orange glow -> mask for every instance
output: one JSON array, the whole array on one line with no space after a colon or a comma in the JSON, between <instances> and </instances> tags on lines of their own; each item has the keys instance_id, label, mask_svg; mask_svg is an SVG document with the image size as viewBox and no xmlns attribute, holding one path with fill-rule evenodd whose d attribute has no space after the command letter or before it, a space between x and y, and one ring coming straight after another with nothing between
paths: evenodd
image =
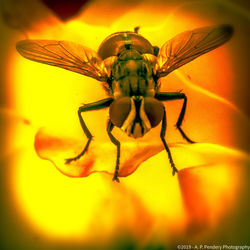
<instances>
[{"instance_id":1,"label":"orange glow","mask_svg":"<svg viewBox=\"0 0 250 250\"><path fill-rule=\"evenodd\" d=\"M114 132L122 141L120 183L113 183L112 179L115 163L115 148L106 134L106 123L108 116L108 110L84 113L84 118L94 137L88 152L83 158L69 166L64 164L65 158L74 156L81 151L87 140L82 132L77 115L77 109L83 103L93 102L107 97L100 83L93 79L65 70L33 62L23 58L16 52L12 69L9 73L9 79L14 84L13 102L20 116L30 119L31 123L28 127L16 126L10 137L14 141L25 146L25 151L16 158L11 173L11 185L17 205L25 218L40 235L51 240L68 242L75 245L84 243L96 245L107 243L122 235L127 235L144 247L150 242L159 242L166 246L179 237L186 237L188 233L207 232L220 224L222 219L230 215L237 200L237 193L242 189L239 180L244 172L242 166L250 160L248 156L236 150L233 121L242 116L229 100L232 94L234 81L230 52L225 45L183 67L175 74L171 74L162 80L162 91L183 91L189 98L186 116L183 127L189 136L199 143L192 145L186 145L174 126L181 108L181 102L170 102L166 104L168 127L166 137L176 165L179 170L178 175L173 177L168 158L159 138L160 127L153 130L141 140L129 139L116 128ZM31 39L50 39L74 41L96 50L104 38L114 32L129 30L140 24L140 33L154 45L160 46L174 35L186 30L213 24L213 22L180 12L169 12L168 5L163 5L152 12L146 4L129 11L108 26L93 25L88 22L89 14L93 12L92 7L77 18L64 24L47 25L41 23L38 30L28 33ZM96 15L101 19L103 14L101 10L96 10ZM223 64L223 78L219 68ZM208 72L201 71L201 64ZM165 20L159 23L159 16Z\"/></svg>"}]
</instances>

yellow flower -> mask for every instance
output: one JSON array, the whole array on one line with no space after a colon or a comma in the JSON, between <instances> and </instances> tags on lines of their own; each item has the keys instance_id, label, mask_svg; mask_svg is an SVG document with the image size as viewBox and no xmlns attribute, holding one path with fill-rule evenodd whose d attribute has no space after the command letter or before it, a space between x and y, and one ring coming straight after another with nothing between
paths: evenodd
<instances>
[{"instance_id":1,"label":"yellow flower","mask_svg":"<svg viewBox=\"0 0 250 250\"><path fill-rule=\"evenodd\" d=\"M13 156L6 159L4 166L10 166L5 172L5 198L3 204L5 217L3 223L6 234L3 245L10 248L40 249L73 248L121 249L125 247L144 248L176 248L177 244L228 244L227 238L231 239L232 244L247 244L249 228L248 216L250 203L249 198L249 157L248 153L249 121L245 114L248 107L245 103L248 98L246 85L248 68L244 55L248 46L244 31L249 25L245 20L247 14L239 8L235 10L228 2L205 1L201 4L196 1L182 1L178 4L161 2L143 2L137 5L117 4L102 1L89 4L80 15L69 21L62 23L42 5L37 9L38 2L28 4L34 9L30 16L24 14L28 0L17 6L25 8L13 14L11 4L7 10L8 24L23 31L29 38L42 39L70 40L96 50L104 38L114 32L125 30L133 30L135 26L140 26L140 33L155 45L161 46L164 42L182 31L219 23L232 23L235 29L235 35L229 43L195 60L162 80L162 91L177 91L182 89L188 95L188 108L183 127L190 137L199 143L191 145L185 143L174 127L180 111L180 102L166 103L168 125L166 137L176 165L179 170L178 175L173 177L167 156L159 137L160 128L153 129L142 140L128 140L126 136L117 129L113 131L122 142L120 179L122 183L111 182L115 164L115 148L106 135L107 110L89 113L84 116L89 128L95 137L86 155L70 165L64 165L64 159L75 155L80 152L86 141L79 124L76 112L81 103L91 102L104 98L105 94L100 84L94 80L68 71L35 63L22 58L14 50L15 42L24 38L22 34L4 27L4 32L11 34L8 43L10 54L3 59L6 64L4 82L8 89L9 106L14 108L17 112L2 109L5 119L12 117L6 130L7 145L5 154ZM19 117L28 117L30 124L21 119Z\"/></svg>"}]
</instances>

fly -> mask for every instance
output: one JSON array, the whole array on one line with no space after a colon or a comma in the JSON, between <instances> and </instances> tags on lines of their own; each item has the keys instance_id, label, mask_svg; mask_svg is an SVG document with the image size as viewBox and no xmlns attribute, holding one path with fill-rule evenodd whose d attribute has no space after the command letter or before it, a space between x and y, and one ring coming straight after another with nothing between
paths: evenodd
<instances>
[{"instance_id":1,"label":"fly","mask_svg":"<svg viewBox=\"0 0 250 250\"><path fill-rule=\"evenodd\" d=\"M160 137L168 155L169 161L173 171L173 175L178 172L165 139L166 125L166 115L165 108L162 101L183 100L183 104L176 125L177 128L185 140L190 143L195 143L186 134L181 127L185 114L187 102L187 98L184 93L176 92L160 92L160 78L165 77L171 72L198 57L214 49L228 41L232 35L234 29L229 25L216 25L218 26L205 27L181 33L165 43L160 49L156 46L152 46L150 42L142 36L138 34L138 28L135 28L134 32L127 31L114 33L107 37L101 44L97 52L81 45L72 42L52 40L27 40L19 41L16 46L19 53L26 58L38 62L59 67L91 77L103 83L103 85L109 97L92 103L86 104L78 108L78 114L81 126L88 140L82 151L77 156L65 160L67 164L82 157L88 149L93 136L83 120L82 115L83 112L97 110L109 107L109 117L107 125L107 132L111 141L117 148L116 163L113 180L119 182L120 142L112 133L114 126L118 127L124 131L127 135L136 138L141 137L161 122L161 128Z\"/></svg>"}]
</instances>

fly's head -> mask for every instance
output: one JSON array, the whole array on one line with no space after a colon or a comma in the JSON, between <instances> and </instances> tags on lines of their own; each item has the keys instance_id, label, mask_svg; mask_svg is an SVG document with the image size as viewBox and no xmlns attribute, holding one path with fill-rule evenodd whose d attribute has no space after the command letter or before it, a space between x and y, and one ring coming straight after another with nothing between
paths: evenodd
<instances>
[{"instance_id":1,"label":"fly's head","mask_svg":"<svg viewBox=\"0 0 250 250\"><path fill-rule=\"evenodd\" d=\"M163 118L164 108L162 103L156 99L152 97L134 96L130 97L126 96L127 97L122 97L114 100L110 107L109 112L110 118L113 124L123 130L129 136L136 138L142 137L146 133L152 128L156 127L160 123Z\"/></svg>"}]
</instances>

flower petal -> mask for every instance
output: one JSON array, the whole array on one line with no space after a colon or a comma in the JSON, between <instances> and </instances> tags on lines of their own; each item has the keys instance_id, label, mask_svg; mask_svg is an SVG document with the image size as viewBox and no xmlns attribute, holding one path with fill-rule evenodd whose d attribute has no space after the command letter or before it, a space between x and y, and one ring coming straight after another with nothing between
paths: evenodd
<instances>
[{"instance_id":1,"label":"flower petal","mask_svg":"<svg viewBox=\"0 0 250 250\"><path fill-rule=\"evenodd\" d=\"M239 151L212 144L201 144L184 147L184 151L188 150L196 162L189 161L188 158L181 159L182 163L178 164L189 166L191 167L180 170L178 175L179 183L182 194L184 205L188 214L188 223L187 227L188 233L194 233L210 229L217 225L222 217L229 215L235 209L235 205L238 201L238 195L241 191L242 186L240 184L242 180L246 165L249 164L249 156Z\"/></svg>"},{"instance_id":2,"label":"flower petal","mask_svg":"<svg viewBox=\"0 0 250 250\"><path fill-rule=\"evenodd\" d=\"M104 172L109 174L113 174L115 169L116 155L116 146L109 142L96 143L95 141L91 142L88 151L80 159L73 161L69 164L65 164L65 159L73 157L79 154L83 150L84 144L79 140L65 137L65 135L46 130L47 129L40 129L35 138L35 147L36 151L41 158L50 160L57 168L60 171L64 174L71 177L85 177L95 172ZM124 142L121 147L122 154L120 160L120 167L119 176L124 177L130 175L138 168L141 163L161 151L164 147L159 143L150 144L146 143L139 143Z\"/></svg>"}]
</instances>

